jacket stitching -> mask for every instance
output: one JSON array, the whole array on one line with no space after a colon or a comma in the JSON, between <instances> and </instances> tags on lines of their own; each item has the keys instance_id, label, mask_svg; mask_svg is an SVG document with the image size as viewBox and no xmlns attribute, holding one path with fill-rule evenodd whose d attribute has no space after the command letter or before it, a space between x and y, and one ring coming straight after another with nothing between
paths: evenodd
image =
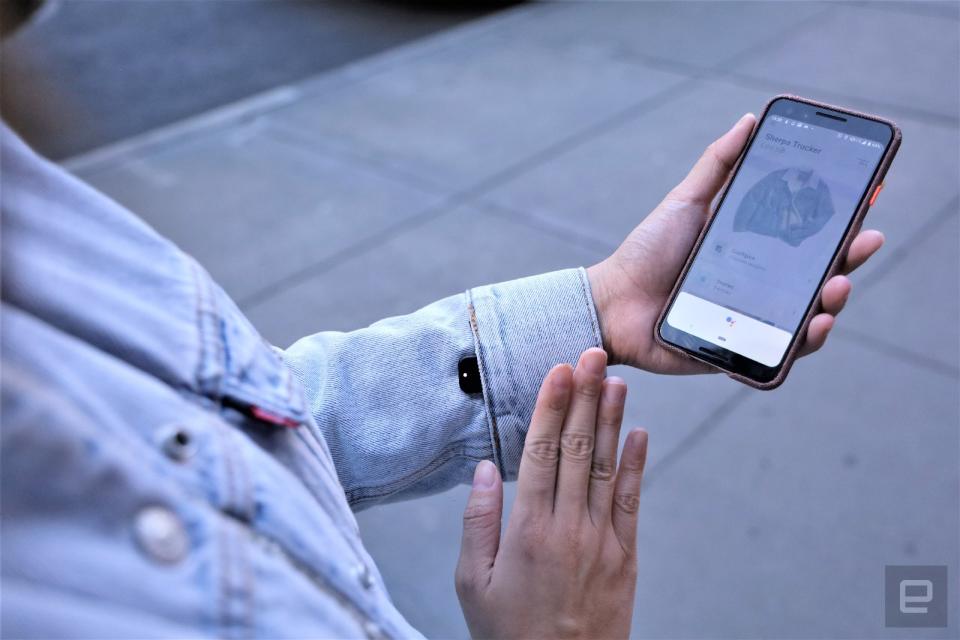
<instances>
[{"instance_id":1,"label":"jacket stitching","mask_svg":"<svg viewBox=\"0 0 960 640\"><path fill-rule=\"evenodd\" d=\"M382 485L356 488L344 490L351 507L364 501L377 500L404 491L454 459L458 457L479 461L487 459L488 451L484 449L473 449L469 447L465 447L458 449L450 447L444 450L427 464L401 479Z\"/></svg>"},{"instance_id":2,"label":"jacket stitching","mask_svg":"<svg viewBox=\"0 0 960 640\"><path fill-rule=\"evenodd\" d=\"M502 456L499 428L497 421L497 417L494 407L493 392L487 379L486 364L486 355L484 346L480 339L479 327L471 291L467 291L467 305L471 330L478 362L478 370L480 374L482 393L487 415L487 420L494 461L500 471L502 477L506 477L505 463Z\"/></svg>"},{"instance_id":3,"label":"jacket stitching","mask_svg":"<svg viewBox=\"0 0 960 640\"><path fill-rule=\"evenodd\" d=\"M588 278L585 270L582 266L578 271L582 294L589 312L593 332L596 346L602 347L602 336L596 311L592 296L592 291L590 287Z\"/></svg>"}]
</instances>

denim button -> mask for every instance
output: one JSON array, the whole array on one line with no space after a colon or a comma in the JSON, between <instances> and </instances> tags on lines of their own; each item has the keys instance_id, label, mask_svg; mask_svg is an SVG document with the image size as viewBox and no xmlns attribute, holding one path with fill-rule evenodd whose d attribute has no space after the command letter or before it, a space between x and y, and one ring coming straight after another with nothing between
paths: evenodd
<instances>
[{"instance_id":1,"label":"denim button","mask_svg":"<svg viewBox=\"0 0 960 640\"><path fill-rule=\"evenodd\" d=\"M134 535L141 549L148 555L156 561L167 564L177 563L184 558L189 548L189 542L185 527L177 515L167 508L159 506L152 506L144 508L136 514L134 525Z\"/></svg>"},{"instance_id":2,"label":"denim button","mask_svg":"<svg viewBox=\"0 0 960 640\"><path fill-rule=\"evenodd\" d=\"M355 569L356 577L363 588L368 590L373 587L374 581L372 573L367 565L363 563L359 563Z\"/></svg>"},{"instance_id":3,"label":"denim button","mask_svg":"<svg viewBox=\"0 0 960 640\"><path fill-rule=\"evenodd\" d=\"M170 458L179 462L185 461L191 458L196 452L197 448L194 436L186 427L176 425L163 432L162 437L162 447L165 454Z\"/></svg>"},{"instance_id":4,"label":"denim button","mask_svg":"<svg viewBox=\"0 0 960 640\"><path fill-rule=\"evenodd\" d=\"M366 636L370 640L385 640L387 637L380 625L371 620L366 620L363 625L363 630Z\"/></svg>"}]
</instances>

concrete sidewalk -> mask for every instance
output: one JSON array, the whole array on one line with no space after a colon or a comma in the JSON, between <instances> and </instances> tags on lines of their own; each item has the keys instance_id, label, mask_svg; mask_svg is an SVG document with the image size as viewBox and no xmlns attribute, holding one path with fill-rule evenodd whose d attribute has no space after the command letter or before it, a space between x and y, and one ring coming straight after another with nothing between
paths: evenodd
<instances>
[{"instance_id":1,"label":"concrete sidewalk","mask_svg":"<svg viewBox=\"0 0 960 640\"><path fill-rule=\"evenodd\" d=\"M888 246L853 279L855 292L825 351L798 364L784 388L765 395L722 377L668 378L622 370L631 388L627 422L649 428L652 458L641 517L641 569L633 634L636 638L755 637L893 638L958 636L960 418L958 414L960 141L958 4L671 3L531 3L67 163L74 172L119 200L197 257L232 294L268 339L282 346L320 329L352 329L482 283L594 262L607 254L683 175L709 142L775 93L791 92L880 113L900 122L905 142L867 224L886 232ZM360 526L399 607L428 637L466 637L452 585L466 487L431 498L362 512ZM952 589L949 629L884 629L884 565L947 565Z\"/></svg>"}]
</instances>

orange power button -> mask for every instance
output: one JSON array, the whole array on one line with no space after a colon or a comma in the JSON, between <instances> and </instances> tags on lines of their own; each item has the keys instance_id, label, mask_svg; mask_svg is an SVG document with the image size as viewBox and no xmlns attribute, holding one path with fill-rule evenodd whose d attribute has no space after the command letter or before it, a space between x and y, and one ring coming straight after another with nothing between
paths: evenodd
<instances>
[{"instance_id":1,"label":"orange power button","mask_svg":"<svg viewBox=\"0 0 960 640\"><path fill-rule=\"evenodd\" d=\"M875 189L869 201L869 206L873 206L878 196L884 185L885 184L881 183Z\"/></svg>"}]
</instances>

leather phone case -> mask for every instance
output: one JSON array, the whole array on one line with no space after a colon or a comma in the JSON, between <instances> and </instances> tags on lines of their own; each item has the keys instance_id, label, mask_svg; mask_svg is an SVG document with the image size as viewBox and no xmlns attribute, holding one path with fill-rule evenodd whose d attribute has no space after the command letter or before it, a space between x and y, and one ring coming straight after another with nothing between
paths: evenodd
<instances>
[{"instance_id":1,"label":"leather phone case","mask_svg":"<svg viewBox=\"0 0 960 640\"><path fill-rule=\"evenodd\" d=\"M820 302L823 285L840 270L845 261L850 245L860 230L864 219L870 207L870 201L878 186L882 184L901 143L902 135L900 129L893 121L870 114L789 94L780 94L770 99L765 106L760 118L728 178L714 202L722 202L734 177L738 172L748 149L756 136L761 122L774 101L785 98L828 109L874 120L889 125L893 131L893 137L854 215L853 220L841 242L840 249L836 253L815 296L816 303L810 306L785 356L777 376L770 381L762 382L726 370L714 363L690 353L662 339L660 335L660 328L665 319L668 310L673 303L712 222L718 210L718 206L714 205L695 243L654 328L654 337L657 343L672 351L705 363L725 373L733 379L760 390L772 390L782 384L797 357L799 349L803 343L811 319L822 310Z\"/></svg>"}]
</instances>

